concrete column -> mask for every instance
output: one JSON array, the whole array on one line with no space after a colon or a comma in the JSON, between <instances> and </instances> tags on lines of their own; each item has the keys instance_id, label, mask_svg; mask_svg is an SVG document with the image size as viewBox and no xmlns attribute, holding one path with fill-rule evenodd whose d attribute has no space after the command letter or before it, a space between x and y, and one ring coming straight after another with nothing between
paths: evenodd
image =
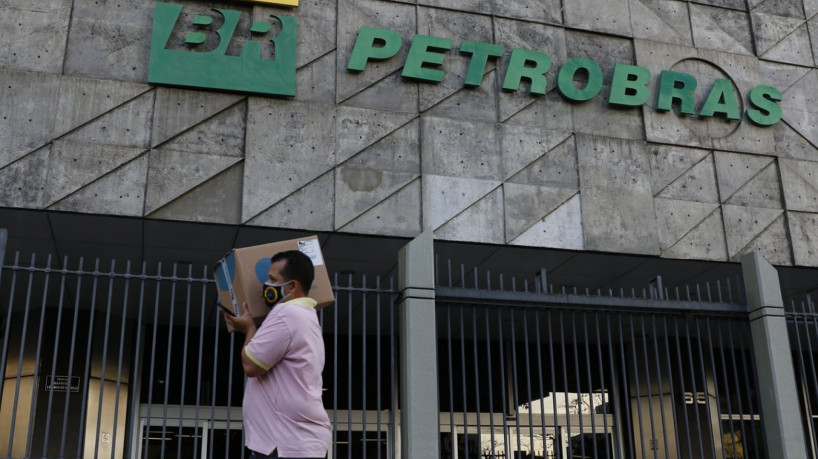
<instances>
[{"instance_id":1,"label":"concrete column","mask_svg":"<svg viewBox=\"0 0 818 459\"><path fill-rule=\"evenodd\" d=\"M399 306L400 328L400 406L401 428L401 457L415 459L437 459L439 455L439 417L438 396L436 316L435 306L433 238L431 230L427 230L399 251L399 288L402 294Z\"/></svg>"},{"instance_id":2,"label":"concrete column","mask_svg":"<svg viewBox=\"0 0 818 459\"><path fill-rule=\"evenodd\" d=\"M807 458L806 447L789 339L778 275L777 271L756 251L743 256L741 261L748 302L752 338L756 360L759 384L759 393L769 458Z\"/></svg>"}]
</instances>

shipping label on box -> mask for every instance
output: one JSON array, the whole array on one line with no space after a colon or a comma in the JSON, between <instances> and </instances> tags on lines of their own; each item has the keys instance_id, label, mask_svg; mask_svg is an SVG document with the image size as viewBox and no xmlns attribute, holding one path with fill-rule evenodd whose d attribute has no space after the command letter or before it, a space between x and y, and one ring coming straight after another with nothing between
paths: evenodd
<instances>
[{"instance_id":1,"label":"shipping label on box","mask_svg":"<svg viewBox=\"0 0 818 459\"><path fill-rule=\"evenodd\" d=\"M234 249L218 262L213 269L219 294L219 302L237 315L241 314L243 302L247 302L251 316L261 321L271 310L265 303L262 296L263 285L268 279L268 274L271 264L270 258L277 253L290 250L299 250L311 259L315 272L315 277L311 288L307 295L317 301L316 310L328 306L334 302L334 295L317 235L302 238L243 248Z\"/></svg>"}]
</instances>

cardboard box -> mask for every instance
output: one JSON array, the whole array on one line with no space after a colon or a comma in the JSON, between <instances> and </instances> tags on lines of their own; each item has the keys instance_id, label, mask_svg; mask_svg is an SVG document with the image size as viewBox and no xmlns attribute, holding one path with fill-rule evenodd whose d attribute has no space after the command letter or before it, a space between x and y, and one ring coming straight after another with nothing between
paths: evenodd
<instances>
[{"instance_id":1,"label":"cardboard box","mask_svg":"<svg viewBox=\"0 0 818 459\"><path fill-rule=\"evenodd\" d=\"M299 250L307 255L312 260L315 271L315 277L308 296L317 301L316 309L324 308L335 301L334 295L317 235L302 238L243 248L233 249L214 266L214 274L218 290L220 303L240 315L243 302L247 301L250 314L260 322L272 310L266 305L262 297L262 285L268 278L269 269L271 265L270 258L278 252L290 250Z\"/></svg>"}]
</instances>

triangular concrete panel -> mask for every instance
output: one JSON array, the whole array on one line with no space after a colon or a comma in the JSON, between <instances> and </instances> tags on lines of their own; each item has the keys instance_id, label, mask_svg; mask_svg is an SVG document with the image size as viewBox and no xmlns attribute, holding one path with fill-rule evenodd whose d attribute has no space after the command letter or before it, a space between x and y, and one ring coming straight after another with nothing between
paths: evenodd
<instances>
[{"instance_id":1,"label":"triangular concrete panel","mask_svg":"<svg viewBox=\"0 0 818 459\"><path fill-rule=\"evenodd\" d=\"M147 178L148 162L148 154L143 155L104 176L49 207L53 210L69 211L85 213L94 213L106 215L143 216L144 196Z\"/></svg>"},{"instance_id":2,"label":"triangular concrete panel","mask_svg":"<svg viewBox=\"0 0 818 459\"><path fill-rule=\"evenodd\" d=\"M783 210L775 209L756 208L743 206L723 205L722 207L729 259L735 259L736 256L744 253L744 249L760 234L778 218L783 214Z\"/></svg>"},{"instance_id":3,"label":"triangular concrete panel","mask_svg":"<svg viewBox=\"0 0 818 459\"><path fill-rule=\"evenodd\" d=\"M65 135L64 139L77 142L85 142L91 144L100 144L147 149L150 142L151 122L153 115L155 91L149 91L109 111L79 128ZM124 131L120 127L125 126Z\"/></svg>"},{"instance_id":4,"label":"triangular concrete panel","mask_svg":"<svg viewBox=\"0 0 818 459\"><path fill-rule=\"evenodd\" d=\"M773 162L757 174L738 190L725 202L726 204L777 209L783 208L783 201L781 191L781 186L779 173L775 162Z\"/></svg>"},{"instance_id":5,"label":"triangular concrete panel","mask_svg":"<svg viewBox=\"0 0 818 459\"><path fill-rule=\"evenodd\" d=\"M49 144L23 157L5 168L0 169L0 206L19 208L42 208L48 176L48 163L52 145Z\"/></svg>"},{"instance_id":6,"label":"triangular concrete panel","mask_svg":"<svg viewBox=\"0 0 818 459\"><path fill-rule=\"evenodd\" d=\"M818 148L791 127L785 120L776 124L774 128L776 154L780 157L808 160L815 160L818 156Z\"/></svg>"},{"instance_id":7,"label":"triangular concrete panel","mask_svg":"<svg viewBox=\"0 0 818 459\"><path fill-rule=\"evenodd\" d=\"M649 148L650 153L649 157L650 163L650 176L652 191L654 195L658 195L667 187L704 159L709 154L708 150L681 147L671 146L651 145Z\"/></svg>"},{"instance_id":8,"label":"triangular concrete panel","mask_svg":"<svg viewBox=\"0 0 818 459\"><path fill-rule=\"evenodd\" d=\"M484 76L482 86L473 88L461 86L454 92L438 102L427 110L426 114L433 116L467 119L478 121L497 122L497 96L495 80L497 72L493 71ZM425 85L421 85L420 89L422 94Z\"/></svg>"},{"instance_id":9,"label":"triangular concrete panel","mask_svg":"<svg viewBox=\"0 0 818 459\"><path fill-rule=\"evenodd\" d=\"M772 162L775 158L752 155L724 152L715 152L715 161L720 197L722 202L728 201L732 195Z\"/></svg>"},{"instance_id":10,"label":"triangular concrete panel","mask_svg":"<svg viewBox=\"0 0 818 459\"><path fill-rule=\"evenodd\" d=\"M795 130L814 145L818 145L818 109L816 105L818 98L815 93L815 87L818 87L818 73L813 69L790 88L783 92L780 104L782 111L782 118Z\"/></svg>"},{"instance_id":11,"label":"triangular concrete panel","mask_svg":"<svg viewBox=\"0 0 818 459\"><path fill-rule=\"evenodd\" d=\"M54 136L59 137L104 114L126 103L136 97L152 89L151 86L135 83L65 76L60 81L60 89Z\"/></svg>"},{"instance_id":12,"label":"triangular concrete panel","mask_svg":"<svg viewBox=\"0 0 818 459\"><path fill-rule=\"evenodd\" d=\"M145 149L137 148L90 144L83 142L75 142L64 140L56 140L53 144L48 166L49 178L45 195L45 201L46 205L53 203L100 178L129 161L144 153Z\"/></svg>"},{"instance_id":13,"label":"triangular concrete panel","mask_svg":"<svg viewBox=\"0 0 818 459\"><path fill-rule=\"evenodd\" d=\"M505 242L504 237L503 221L502 188L496 188L433 232L438 239L448 240L501 244Z\"/></svg>"},{"instance_id":14,"label":"triangular concrete panel","mask_svg":"<svg viewBox=\"0 0 818 459\"><path fill-rule=\"evenodd\" d=\"M692 167L660 192L657 197L661 198L712 203L719 203L719 194L717 189L715 168L712 156L708 155Z\"/></svg>"},{"instance_id":15,"label":"triangular concrete panel","mask_svg":"<svg viewBox=\"0 0 818 459\"><path fill-rule=\"evenodd\" d=\"M336 193L335 206L335 227L342 227L354 220L367 211L403 188L409 183L420 176L416 173L402 173L365 168L345 167L336 168L335 186Z\"/></svg>"},{"instance_id":16,"label":"triangular concrete panel","mask_svg":"<svg viewBox=\"0 0 818 459\"><path fill-rule=\"evenodd\" d=\"M334 176L334 172L330 171L290 195L269 209L255 217L247 223L253 225L282 228L288 228L317 231L333 231Z\"/></svg>"},{"instance_id":17,"label":"triangular concrete panel","mask_svg":"<svg viewBox=\"0 0 818 459\"><path fill-rule=\"evenodd\" d=\"M510 103L509 98L518 92L500 96L501 116L504 125L515 126L525 126L555 130L574 131L573 112L573 104L566 103L556 91L551 91L541 96L526 95L524 103L514 105L514 109L510 111L503 107L505 103Z\"/></svg>"},{"instance_id":18,"label":"triangular concrete panel","mask_svg":"<svg viewBox=\"0 0 818 459\"><path fill-rule=\"evenodd\" d=\"M240 101L245 96L229 94L161 87L156 90L156 114L153 122L151 146L156 146L174 137Z\"/></svg>"},{"instance_id":19,"label":"triangular concrete panel","mask_svg":"<svg viewBox=\"0 0 818 459\"><path fill-rule=\"evenodd\" d=\"M575 195L540 221L536 223L514 239L507 242L511 245L538 247L545 247L575 250L585 250L581 206L581 198L579 194Z\"/></svg>"},{"instance_id":20,"label":"triangular concrete panel","mask_svg":"<svg viewBox=\"0 0 818 459\"><path fill-rule=\"evenodd\" d=\"M161 149L155 149L150 152L150 164L148 173L147 194L145 209L146 214L149 214L203 183L238 162L241 158L229 156L204 155L196 153L183 152Z\"/></svg>"},{"instance_id":21,"label":"triangular concrete panel","mask_svg":"<svg viewBox=\"0 0 818 459\"><path fill-rule=\"evenodd\" d=\"M732 261L739 261L742 255L755 251L759 252L767 261L774 265L792 265L792 250L790 244L784 216L783 213L769 225L750 242L731 258Z\"/></svg>"},{"instance_id":22,"label":"triangular concrete panel","mask_svg":"<svg viewBox=\"0 0 818 459\"><path fill-rule=\"evenodd\" d=\"M560 184L571 183L571 179L566 177L572 174L576 177L577 161L575 143L571 140L572 132L533 128L522 126L503 125L501 129L504 176L506 180L521 183L545 184L554 180L547 180L543 175L552 175L559 180ZM537 172L528 171L536 162Z\"/></svg>"},{"instance_id":23,"label":"triangular concrete panel","mask_svg":"<svg viewBox=\"0 0 818 459\"><path fill-rule=\"evenodd\" d=\"M661 257L677 259L696 259L718 261L727 261L728 257L726 243L724 237L724 225L721 212L715 210L707 218L687 233L674 245L662 253Z\"/></svg>"},{"instance_id":24,"label":"triangular concrete panel","mask_svg":"<svg viewBox=\"0 0 818 459\"><path fill-rule=\"evenodd\" d=\"M247 109L247 103L242 101L204 121L162 144L160 149L222 156L243 157L245 142L245 128Z\"/></svg>"},{"instance_id":25,"label":"triangular concrete panel","mask_svg":"<svg viewBox=\"0 0 818 459\"><path fill-rule=\"evenodd\" d=\"M511 241L527 230L538 221L540 221L573 196L578 193L578 189L568 188L559 188L510 183L505 183L503 188L505 223L505 241Z\"/></svg>"},{"instance_id":26,"label":"triangular concrete panel","mask_svg":"<svg viewBox=\"0 0 818 459\"><path fill-rule=\"evenodd\" d=\"M786 208L790 210L810 212L814 212L818 213L818 162L808 161L796 161L780 159L781 174L786 202Z\"/></svg>"},{"instance_id":27,"label":"triangular concrete panel","mask_svg":"<svg viewBox=\"0 0 818 459\"><path fill-rule=\"evenodd\" d=\"M326 24L315 24L313 19L304 17L299 14L299 28L298 33L299 37L298 46L297 61L296 66L300 68L309 64L335 49L335 30L321 30L327 24L335 25L335 21L322 21ZM325 36L327 32L331 33L332 39ZM325 8L320 8L325 11Z\"/></svg>"},{"instance_id":28,"label":"triangular concrete panel","mask_svg":"<svg viewBox=\"0 0 818 459\"><path fill-rule=\"evenodd\" d=\"M361 91L344 101L340 106L359 107L380 110L418 114L419 83L407 81L401 75L399 70L361 89Z\"/></svg>"},{"instance_id":29,"label":"triangular concrete panel","mask_svg":"<svg viewBox=\"0 0 818 459\"><path fill-rule=\"evenodd\" d=\"M761 70L761 76L762 80L783 92L787 91L788 89L802 78L811 70L810 68L768 61L759 61L759 65Z\"/></svg>"},{"instance_id":30,"label":"triangular concrete panel","mask_svg":"<svg viewBox=\"0 0 818 459\"><path fill-rule=\"evenodd\" d=\"M804 3L808 3L810 1L808 0L802 3L802 0L751 0L750 7L753 13L759 12L773 15L784 16L804 19Z\"/></svg>"},{"instance_id":31,"label":"triangular concrete panel","mask_svg":"<svg viewBox=\"0 0 818 459\"><path fill-rule=\"evenodd\" d=\"M762 56L770 50L774 46L795 32L795 31L806 24L803 18L794 18L762 13L755 9L752 13L754 35L757 51Z\"/></svg>"},{"instance_id":32,"label":"triangular concrete panel","mask_svg":"<svg viewBox=\"0 0 818 459\"><path fill-rule=\"evenodd\" d=\"M685 3L674 1L650 0L631 0L629 4L631 23L631 27L635 37L668 43L691 46L692 42L689 20L689 15Z\"/></svg>"},{"instance_id":33,"label":"triangular concrete panel","mask_svg":"<svg viewBox=\"0 0 818 459\"><path fill-rule=\"evenodd\" d=\"M150 218L173 220L207 222L235 225L240 223L242 171L244 165L239 163L204 182L168 204L150 214Z\"/></svg>"},{"instance_id":34,"label":"triangular concrete panel","mask_svg":"<svg viewBox=\"0 0 818 459\"><path fill-rule=\"evenodd\" d=\"M802 25L788 35L784 37L765 52L759 57L769 60L787 63L813 66L814 62L808 29L806 23L802 21Z\"/></svg>"},{"instance_id":35,"label":"triangular concrete panel","mask_svg":"<svg viewBox=\"0 0 818 459\"><path fill-rule=\"evenodd\" d=\"M708 203L671 199L664 199L656 198L654 202L658 227L660 250L665 251L675 245L690 232L698 226L706 219L720 206L716 203ZM723 229L717 233L714 233L709 237L723 239Z\"/></svg>"},{"instance_id":36,"label":"triangular concrete panel","mask_svg":"<svg viewBox=\"0 0 818 459\"><path fill-rule=\"evenodd\" d=\"M416 115L409 113L341 106L338 110L336 129L336 149L337 161L341 163L361 151L402 127L414 119Z\"/></svg>"},{"instance_id":37,"label":"triangular concrete panel","mask_svg":"<svg viewBox=\"0 0 818 459\"><path fill-rule=\"evenodd\" d=\"M795 264L799 266L807 266L818 267L818 214L814 213L788 212L787 215L792 241Z\"/></svg>"},{"instance_id":38,"label":"triangular concrete panel","mask_svg":"<svg viewBox=\"0 0 818 459\"><path fill-rule=\"evenodd\" d=\"M413 181L351 222L340 228L339 231L353 233L386 235L404 237L414 237L421 233L421 212L420 203L421 181L418 179Z\"/></svg>"},{"instance_id":39,"label":"triangular concrete panel","mask_svg":"<svg viewBox=\"0 0 818 459\"><path fill-rule=\"evenodd\" d=\"M53 139L56 113L52 107L36 102L42 100L57 100L62 76L7 70L0 70L0 100L4 105L3 114L0 118L0 138L3 146L0 150L0 169L24 156L43 147Z\"/></svg>"},{"instance_id":40,"label":"triangular concrete panel","mask_svg":"<svg viewBox=\"0 0 818 459\"><path fill-rule=\"evenodd\" d=\"M425 228L437 229L455 216L463 211L489 193L498 188L501 182L497 181L483 180L423 174L423 215Z\"/></svg>"},{"instance_id":41,"label":"triangular concrete panel","mask_svg":"<svg viewBox=\"0 0 818 459\"><path fill-rule=\"evenodd\" d=\"M740 54L753 54L748 24L744 18L745 12L707 6L690 4L691 18L694 45L698 47Z\"/></svg>"}]
</instances>

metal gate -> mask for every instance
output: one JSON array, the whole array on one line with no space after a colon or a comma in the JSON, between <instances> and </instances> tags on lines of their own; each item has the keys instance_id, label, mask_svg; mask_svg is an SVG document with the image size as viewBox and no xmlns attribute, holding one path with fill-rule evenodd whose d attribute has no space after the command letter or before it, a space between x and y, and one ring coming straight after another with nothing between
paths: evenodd
<instances>
[{"instance_id":1,"label":"metal gate","mask_svg":"<svg viewBox=\"0 0 818 459\"><path fill-rule=\"evenodd\" d=\"M791 347L794 355L793 362L803 410L804 429L807 435L808 449L812 457L818 457L818 314L815 303L809 295L799 301L792 300L787 304L786 315L789 327L789 332Z\"/></svg>"},{"instance_id":2,"label":"metal gate","mask_svg":"<svg viewBox=\"0 0 818 459\"><path fill-rule=\"evenodd\" d=\"M437 309L441 417L440 422L441 458L735 458L766 457L748 321L735 281L671 291L663 290L660 277L645 291L567 291L547 284L545 273L529 280L512 280L467 269L450 264L438 270Z\"/></svg>"},{"instance_id":3,"label":"metal gate","mask_svg":"<svg viewBox=\"0 0 818 459\"><path fill-rule=\"evenodd\" d=\"M187 458L245 458L241 413L244 375L238 353L244 338L227 333L215 306L216 294L209 267L186 265L133 266L130 262L38 259L20 260L18 255L0 271L1 342L0 367L5 370L0 395L0 458ZM319 313L325 340L324 402L334 427L329 458L396 457L397 356L396 293L392 281L336 276L334 280L337 302Z\"/></svg>"}]
</instances>

